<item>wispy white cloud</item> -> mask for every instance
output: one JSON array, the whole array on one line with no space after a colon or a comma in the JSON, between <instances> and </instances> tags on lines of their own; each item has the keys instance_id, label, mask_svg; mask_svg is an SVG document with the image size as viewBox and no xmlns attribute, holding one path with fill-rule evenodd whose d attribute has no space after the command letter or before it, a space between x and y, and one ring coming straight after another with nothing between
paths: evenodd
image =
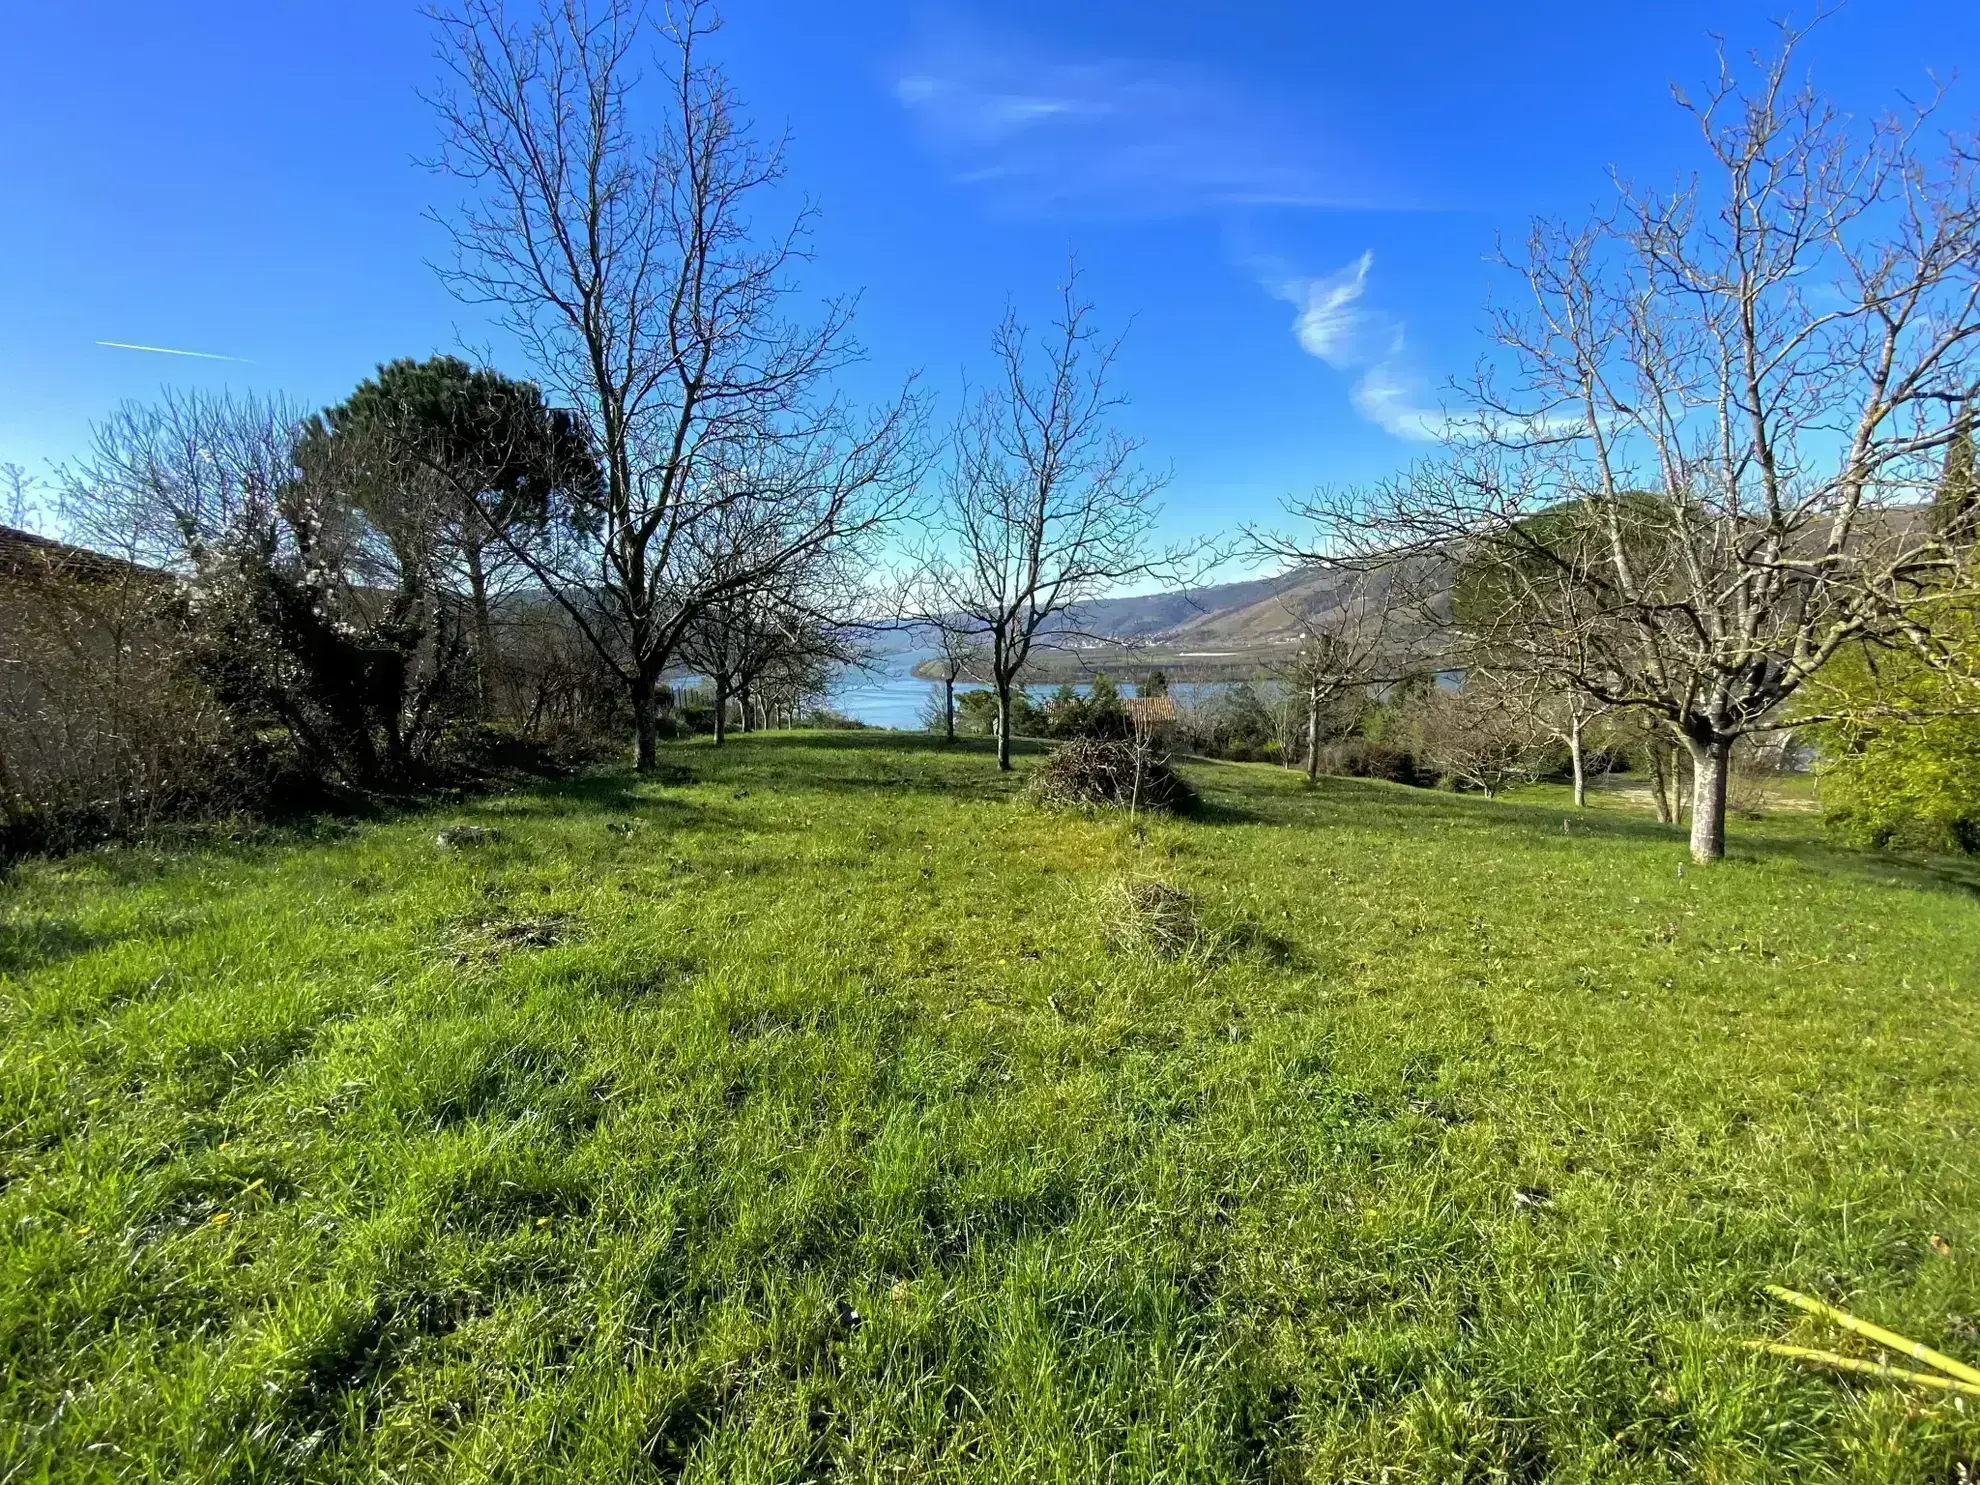
<instances>
[{"instance_id":1,"label":"wispy white cloud","mask_svg":"<svg viewBox=\"0 0 1980 1485\"><path fill-rule=\"evenodd\" d=\"M1405 366L1397 357L1376 363L1361 375L1351 394L1351 401L1362 415L1396 437L1415 442L1438 442L1459 431L1459 426L1445 411L1429 406L1429 385L1426 378Z\"/></svg>"},{"instance_id":2,"label":"wispy white cloud","mask_svg":"<svg viewBox=\"0 0 1980 1485\"><path fill-rule=\"evenodd\" d=\"M996 189L1005 204L1021 208L1071 207L1138 214L1163 214L1233 206L1374 207L1354 189L1346 161L1291 115L1178 65L1128 59L1067 61L952 23L927 33L895 78L895 95L960 178Z\"/></svg>"},{"instance_id":3,"label":"wispy white cloud","mask_svg":"<svg viewBox=\"0 0 1980 1485\"><path fill-rule=\"evenodd\" d=\"M1261 280L1270 293L1296 307L1292 331L1303 350L1339 370L1359 372L1349 398L1359 413L1394 436L1412 441L1434 441L1447 435L1452 423L1445 413L1431 406L1428 381L1414 369L1402 320L1364 302L1374 262L1372 251L1364 251L1357 259L1333 273L1317 277L1299 277L1272 263L1258 265Z\"/></svg>"},{"instance_id":4,"label":"wispy white cloud","mask_svg":"<svg viewBox=\"0 0 1980 1485\"><path fill-rule=\"evenodd\" d=\"M98 339L95 344L104 347L193 358L249 364L254 364L245 358L220 354Z\"/></svg>"}]
</instances>

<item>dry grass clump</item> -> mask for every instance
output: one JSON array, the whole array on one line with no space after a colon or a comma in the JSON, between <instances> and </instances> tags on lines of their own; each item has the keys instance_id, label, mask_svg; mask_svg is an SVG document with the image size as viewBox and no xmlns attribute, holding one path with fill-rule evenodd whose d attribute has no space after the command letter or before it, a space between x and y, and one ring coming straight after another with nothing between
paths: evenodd
<instances>
[{"instance_id":1,"label":"dry grass clump","mask_svg":"<svg viewBox=\"0 0 1980 1485\"><path fill-rule=\"evenodd\" d=\"M1134 741L1075 739L1054 750L1032 773L1025 790L1032 803L1048 808L1071 809L1107 806L1182 814L1196 802L1196 793L1163 756Z\"/></svg>"},{"instance_id":2,"label":"dry grass clump","mask_svg":"<svg viewBox=\"0 0 1980 1485\"><path fill-rule=\"evenodd\" d=\"M570 932L571 920L567 914L555 913L543 917L515 919L501 916L492 916L463 922L442 944L457 966L494 963L514 952L552 948L563 942Z\"/></svg>"},{"instance_id":3,"label":"dry grass clump","mask_svg":"<svg viewBox=\"0 0 1980 1485\"><path fill-rule=\"evenodd\" d=\"M1131 879L1118 882L1109 892L1103 907L1103 927L1108 944L1118 950L1146 950L1163 959L1176 959L1196 948L1203 938L1194 897L1185 890L1155 879Z\"/></svg>"}]
</instances>

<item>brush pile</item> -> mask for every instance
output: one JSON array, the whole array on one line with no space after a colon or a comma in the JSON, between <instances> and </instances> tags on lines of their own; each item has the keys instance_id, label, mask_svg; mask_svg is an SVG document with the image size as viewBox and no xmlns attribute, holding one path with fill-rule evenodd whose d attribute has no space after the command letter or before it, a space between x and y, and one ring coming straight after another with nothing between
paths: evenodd
<instances>
[{"instance_id":1,"label":"brush pile","mask_svg":"<svg viewBox=\"0 0 1980 1485\"><path fill-rule=\"evenodd\" d=\"M1126 740L1075 739L1062 745L1034 770L1026 787L1027 798L1036 805L1056 809L1078 809L1104 806L1169 813L1185 813L1196 801L1195 791L1179 776L1166 758L1145 745Z\"/></svg>"}]
</instances>

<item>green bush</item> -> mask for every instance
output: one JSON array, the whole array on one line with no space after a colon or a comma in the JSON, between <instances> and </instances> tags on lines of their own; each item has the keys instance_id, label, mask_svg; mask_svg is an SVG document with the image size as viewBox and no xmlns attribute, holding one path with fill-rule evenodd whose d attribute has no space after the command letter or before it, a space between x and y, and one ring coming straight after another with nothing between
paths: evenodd
<instances>
[{"instance_id":1,"label":"green bush","mask_svg":"<svg viewBox=\"0 0 1980 1485\"><path fill-rule=\"evenodd\" d=\"M1044 707L1045 729L1048 736L1064 739L1080 738L1125 739L1132 735L1133 729L1126 706L1116 685L1104 674L1096 675L1087 693L1083 695L1067 684L1062 684Z\"/></svg>"},{"instance_id":2,"label":"green bush","mask_svg":"<svg viewBox=\"0 0 1980 1485\"><path fill-rule=\"evenodd\" d=\"M958 692L956 700L958 730L971 735L985 736L994 735L997 714L997 699L994 690L978 688ZM1014 736L1047 736L1046 712L1021 691L1015 691L1012 700L1012 727Z\"/></svg>"},{"instance_id":3,"label":"green bush","mask_svg":"<svg viewBox=\"0 0 1980 1485\"><path fill-rule=\"evenodd\" d=\"M1833 833L1849 841L1877 846L1970 852L1980 850L1980 717L1948 717L1920 722L1842 723L1825 728L1820 773L1824 819Z\"/></svg>"},{"instance_id":4,"label":"green bush","mask_svg":"<svg viewBox=\"0 0 1980 1485\"><path fill-rule=\"evenodd\" d=\"M1940 677L1908 653L1860 649L1833 660L1808 700L1810 708L1844 717L1816 730L1824 822L1833 834L1853 843L1931 850L1980 851L1980 717L1944 714L1951 700ZM1980 653L1980 614L1965 612L1944 621L1954 648Z\"/></svg>"}]
</instances>

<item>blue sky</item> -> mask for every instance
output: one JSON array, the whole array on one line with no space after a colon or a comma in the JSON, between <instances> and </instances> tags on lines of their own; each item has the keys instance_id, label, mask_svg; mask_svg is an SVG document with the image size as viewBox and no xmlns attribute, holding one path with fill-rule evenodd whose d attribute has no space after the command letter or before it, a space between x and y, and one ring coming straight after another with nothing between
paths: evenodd
<instances>
[{"instance_id":1,"label":"blue sky","mask_svg":"<svg viewBox=\"0 0 1980 1485\"><path fill-rule=\"evenodd\" d=\"M1118 381L1151 464L1172 471L1169 523L1180 532L1269 517L1286 493L1380 476L1418 454L1444 379L1474 364L1485 303L1512 286L1486 259L1536 213L1580 216L1606 196L1609 169L1660 182L1690 165L1688 126L1667 89L1709 73L1715 30L1737 47L1766 42L1778 4L1204 4L734 0L718 46L761 128L789 132L790 187L820 212L807 294L860 293L859 334L869 353L854 390L876 394L917 368L950 410L1006 302L1040 312L1072 254L1106 324L1128 332ZM442 245L425 212L452 192L417 162L434 148L433 122L416 92L435 78L430 26L406 0L71 0L0 3L0 456L39 470L82 449L91 417L169 383L277 390L324 404L391 356L480 351L519 375L529 371L427 267ZM1820 26L1804 55L1819 85L1861 113L1980 65L1980 7L1937 0L1856 0ZM1953 84L1948 117L1967 128L1980 119L1980 78ZM100 346L106 339L240 359L206 360Z\"/></svg>"}]
</instances>

